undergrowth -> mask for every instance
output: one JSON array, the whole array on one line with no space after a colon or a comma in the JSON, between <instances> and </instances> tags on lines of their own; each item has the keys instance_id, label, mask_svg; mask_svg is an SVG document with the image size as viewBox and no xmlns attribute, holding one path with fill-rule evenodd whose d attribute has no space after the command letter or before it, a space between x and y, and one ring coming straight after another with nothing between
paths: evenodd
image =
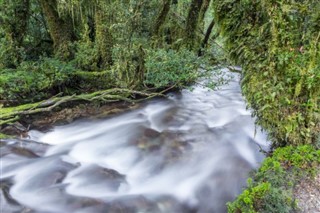
<instances>
[{"instance_id":1,"label":"undergrowth","mask_svg":"<svg viewBox=\"0 0 320 213\"><path fill-rule=\"evenodd\" d=\"M296 202L293 196L293 190L295 185L303 178L312 178L317 174L320 163L320 150L316 149L310 145L303 145L298 147L290 146L276 149L271 157L267 157L260 168L255 174L253 178L248 180L248 186L237 199L233 202L228 203L228 212L233 213L268 213L272 212L283 213L288 213L298 208L297 207Z\"/></svg>"}]
</instances>

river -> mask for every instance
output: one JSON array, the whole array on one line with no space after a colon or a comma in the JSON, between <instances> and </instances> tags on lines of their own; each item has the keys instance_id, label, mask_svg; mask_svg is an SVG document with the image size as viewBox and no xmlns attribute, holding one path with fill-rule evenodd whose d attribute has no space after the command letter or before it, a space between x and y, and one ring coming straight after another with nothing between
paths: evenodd
<instances>
[{"instance_id":1,"label":"river","mask_svg":"<svg viewBox=\"0 0 320 213\"><path fill-rule=\"evenodd\" d=\"M233 78L229 83L214 91L196 85L193 89L170 94L165 98L158 98L143 103L140 108L101 119L82 119L67 125L54 127L52 131L45 133L30 131L31 140L1 140L1 213L21 212L30 213L169 213L226 213L226 202L231 201L242 191L251 170L258 167L264 156L259 150L268 147L266 136L255 124L241 94L238 74L232 74Z\"/></svg>"}]
</instances>

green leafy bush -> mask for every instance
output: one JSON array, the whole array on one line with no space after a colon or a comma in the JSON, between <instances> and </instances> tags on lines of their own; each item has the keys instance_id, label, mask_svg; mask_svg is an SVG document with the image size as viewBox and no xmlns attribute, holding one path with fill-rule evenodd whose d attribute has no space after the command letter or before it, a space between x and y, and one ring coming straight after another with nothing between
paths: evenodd
<instances>
[{"instance_id":1,"label":"green leafy bush","mask_svg":"<svg viewBox=\"0 0 320 213\"><path fill-rule=\"evenodd\" d=\"M256 173L253 180L249 178L247 189L242 192L233 203L228 203L228 212L233 213L261 213L267 213L271 212L288 213L296 208L296 204L293 195L293 189L295 185L301 178L310 177L314 177L320 165L320 151L309 145L297 146L299 147L290 146L276 149L274 152L272 157L267 157L260 168Z\"/></svg>"},{"instance_id":2,"label":"green leafy bush","mask_svg":"<svg viewBox=\"0 0 320 213\"><path fill-rule=\"evenodd\" d=\"M0 34L0 69L3 69L9 67L13 67L11 68L18 66L18 65L20 61L19 60L23 58L24 54L24 49L22 48L15 47L12 41L8 38L8 36L1 35L1 31Z\"/></svg>"},{"instance_id":3,"label":"green leafy bush","mask_svg":"<svg viewBox=\"0 0 320 213\"><path fill-rule=\"evenodd\" d=\"M137 44L133 44L131 48L126 47L128 46L116 44L113 48L113 55L114 63L112 67L111 66L111 71L117 87L126 88L134 88L142 86L143 77L145 70L144 64L145 56L145 51L140 44L136 41Z\"/></svg>"},{"instance_id":4,"label":"green leafy bush","mask_svg":"<svg viewBox=\"0 0 320 213\"><path fill-rule=\"evenodd\" d=\"M77 51L75 55L75 59L73 61L76 67L82 70L93 71L97 71L99 70L98 65L98 61L99 55L94 43L95 42L87 41L82 41L84 42L79 42L77 45Z\"/></svg>"},{"instance_id":5,"label":"green leafy bush","mask_svg":"<svg viewBox=\"0 0 320 213\"><path fill-rule=\"evenodd\" d=\"M180 50L180 51L160 49L154 50L149 50L147 54L146 63L145 62L146 69L145 84L154 86L158 88L170 86L177 84L177 87L182 87L191 83L195 82L196 79L200 77L200 72L199 74L198 69L203 61L198 58L194 53L187 50Z\"/></svg>"},{"instance_id":6,"label":"green leafy bush","mask_svg":"<svg viewBox=\"0 0 320 213\"><path fill-rule=\"evenodd\" d=\"M17 69L4 69L0 71L0 99L4 101L7 104L12 105L10 104L22 103L40 100L44 98L48 98L49 96L65 90L66 85L71 84L71 78L74 68L70 64L64 63L58 60L54 59L44 59L40 62L25 62L20 65Z\"/></svg>"}]
</instances>

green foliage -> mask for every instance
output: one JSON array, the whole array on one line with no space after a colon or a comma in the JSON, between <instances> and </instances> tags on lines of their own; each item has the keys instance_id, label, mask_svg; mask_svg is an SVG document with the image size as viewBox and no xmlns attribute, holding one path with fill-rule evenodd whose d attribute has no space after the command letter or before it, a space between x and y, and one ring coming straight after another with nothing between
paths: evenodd
<instances>
[{"instance_id":1,"label":"green foliage","mask_svg":"<svg viewBox=\"0 0 320 213\"><path fill-rule=\"evenodd\" d=\"M98 52L96 48L95 47L94 42L89 41L85 41L83 42L79 42L77 45L77 51L75 57L76 58L72 61L74 62L76 67L82 70L93 71L97 71L99 70L98 63Z\"/></svg>"},{"instance_id":2,"label":"green foliage","mask_svg":"<svg viewBox=\"0 0 320 213\"><path fill-rule=\"evenodd\" d=\"M56 93L64 91L66 85L71 84L71 75L74 69L71 65L62 62L58 60L52 59L44 59L40 62L23 62L16 70L10 69L5 69L1 70L0 83L0 99L5 101L9 104L13 103L14 104L21 102L23 103L42 99L52 95L50 90L56 87L56 91L52 91L52 92Z\"/></svg>"},{"instance_id":3,"label":"green foliage","mask_svg":"<svg viewBox=\"0 0 320 213\"><path fill-rule=\"evenodd\" d=\"M115 87L139 90L149 89L154 90L175 87L179 88L186 87L195 81L198 77L211 76L211 72L204 71L198 72L198 68L208 63L208 59L200 59L192 52L180 48L184 46L185 21L190 10L191 1L170 1L170 9L161 26L158 36L152 35L157 16L161 10L162 2L154 0L147 1L127 0L116 1L62 0L53 1L47 0L14 0L8 2L0 1L0 6L5 9L0 11L0 67L1 71L0 84L0 99L7 105L14 105L41 100L62 93L66 95L76 94ZM201 29L195 29L198 38L203 37ZM210 81L209 83L212 87L216 86L216 82ZM160 49L151 50L152 47Z\"/></svg>"},{"instance_id":4,"label":"green foliage","mask_svg":"<svg viewBox=\"0 0 320 213\"><path fill-rule=\"evenodd\" d=\"M225 39L225 46L234 62L242 66L244 71L242 88L250 107L254 108L254 115L258 116L257 123L267 130L276 147L291 144L297 145L315 143L319 127L320 67L319 16L320 2L312 0L294 1L249 1L226 0L213 2L215 17L221 33Z\"/></svg>"},{"instance_id":5,"label":"green foliage","mask_svg":"<svg viewBox=\"0 0 320 213\"><path fill-rule=\"evenodd\" d=\"M320 165L320 150L316 149L312 146L308 145L305 145L296 147L290 146L276 149L271 157L267 157L262 164L262 165L255 175L253 180L249 178L248 187L234 202L228 204L228 212L244 213L251 212L253 213L258 212L263 212L267 213L272 212L286 213L291 212L296 208L295 202L293 196L293 188L298 181L302 178L309 177L314 177Z\"/></svg>"},{"instance_id":6,"label":"green foliage","mask_svg":"<svg viewBox=\"0 0 320 213\"><path fill-rule=\"evenodd\" d=\"M17 50L17 47L15 47L12 41L9 37L5 35L1 36L1 33L0 36L0 69L11 67L11 68L15 67L19 65L19 61L18 58L20 57ZM20 50L20 53L24 51L22 50Z\"/></svg>"},{"instance_id":7,"label":"green foliage","mask_svg":"<svg viewBox=\"0 0 320 213\"><path fill-rule=\"evenodd\" d=\"M260 201L270 190L270 183L262 183L254 187L252 185L252 181L250 178L248 181L248 189L244 190L242 194L238 197L238 201L228 205L228 211L231 212L237 212L237 211L249 213L256 213L255 208L256 210L255 203Z\"/></svg>"},{"instance_id":8,"label":"green foliage","mask_svg":"<svg viewBox=\"0 0 320 213\"><path fill-rule=\"evenodd\" d=\"M0 71L0 99L3 100L6 105L14 105L24 103L33 102L45 99L62 92L65 95L70 95L85 92L91 92L95 90L104 89L115 87L114 81L111 71L89 72L76 69L72 63L61 62L60 60L56 59L45 58L40 61L34 62L24 62L16 69L4 69Z\"/></svg>"},{"instance_id":9,"label":"green foliage","mask_svg":"<svg viewBox=\"0 0 320 213\"><path fill-rule=\"evenodd\" d=\"M141 84L144 72L144 51L140 45L133 45L130 49L126 49L124 45L115 45L113 49L113 57L115 61L111 69L112 74L115 80L118 87L125 88L134 88L138 86L137 84Z\"/></svg>"},{"instance_id":10,"label":"green foliage","mask_svg":"<svg viewBox=\"0 0 320 213\"><path fill-rule=\"evenodd\" d=\"M0 139L6 139L11 138L9 137L11 136L7 135L0 133ZM0 146L1 146L1 145L0 144Z\"/></svg>"},{"instance_id":11,"label":"green foliage","mask_svg":"<svg viewBox=\"0 0 320 213\"><path fill-rule=\"evenodd\" d=\"M164 87L171 85L171 86L176 84L178 87L182 87L183 85L187 85L195 81L201 75L198 71L201 61L194 53L187 50L183 50L177 51L171 50L158 49L154 50L149 50L146 59L146 75L145 84L154 86L159 88Z\"/></svg>"}]
</instances>

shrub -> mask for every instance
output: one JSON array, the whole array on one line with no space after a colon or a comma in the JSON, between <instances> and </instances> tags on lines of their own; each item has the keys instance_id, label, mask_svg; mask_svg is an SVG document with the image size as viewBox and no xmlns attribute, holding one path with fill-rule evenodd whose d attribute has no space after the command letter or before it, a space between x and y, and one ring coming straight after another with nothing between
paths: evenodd
<instances>
[{"instance_id":1,"label":"shrub","mask_svg":"<svg viewBox=\"0 0 320 213\"><path fill-rule=\"evenodd\" d=\"M150 50L148 51L145 64L146 68L145 84L160 88L175 85L176 83L177 87L182 87L191 83L195 82L196 79L200 77L200 73L198 71L199 66L200 66L202 61L192 52L185 50L176 51L174 50L157 49L155 50Z\"/></svg>"},{"instance_id":2,"label":"shrub","mask_svg":"<svg viewBox=\"0 0 320 213\"><path fill-rule=\"evenodd\" d=\"M84 42L79 42L77 45L77 50L75 55L75 59L73 61L76 67L82 70L91 71L97 71L99 70L98 63L98 52L95 46L94 42L88 41L82 41Z\"/></svg>"},{"instance_id":3,"label":"shrub","mask_svg":"<svg viewBox=\"0 0 320 213\"><path fill-rule=\"evenodd\" d=\"M5 69L1 70L0 81L0 99L4 101L6 105L7 104L25 103L40 100L48 97L53 94L64 91L66 87L71 81L71 75L74 71L74 69L70 64L64 63L58 60L54 59L44 59L39 62L25 62L21 63L17 69ZM56 91L51 91L53 89Z\"/></svg>"},{"instance_id":4,"label":"shrub","mask_svg":"<svg viewBox=\"0 0 320 213\"><path fill-rule=\"evenodd\" d=\"M314 176L320 164L320 151L309 145L297 146L299 147L290 146L276 149L272 157L267 157L260 168L256 173L253 180L249 179L247 189L242 192L234 202L228 203L228 212L234 213L263 212L267 213L272 212L286 213L290 212L296 208L295 202L293 196L293 190L294 186L301 178Z\"/></svg>"}]
</instances>

